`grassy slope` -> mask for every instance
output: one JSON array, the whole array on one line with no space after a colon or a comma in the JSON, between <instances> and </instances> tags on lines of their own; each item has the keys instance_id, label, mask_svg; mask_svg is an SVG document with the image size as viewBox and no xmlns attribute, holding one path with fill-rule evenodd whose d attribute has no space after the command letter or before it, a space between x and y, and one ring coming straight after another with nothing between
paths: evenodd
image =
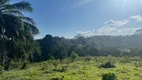
<instances>
[{"instance_id":1,"label":"grassy slope","mask_svg":"<svg viewBox=\"0 0 142 80\"><path fill-rule=\"evenodd\" d=\"M91 61L85 62L85 58L80 58L77 60L73 62L69 59L65 59L63 62L57 61L49 61L38 63L30 64L26 70L12 70L7 72L1 73L0 78L0 80L59 80L59 79L62 80L101 80L102 74L107 73L115 73L116 77L117 75L118 80L142 80L142 59L140 58L122 58L104 57L91 57ZM99 65L103 63L108 60L115 62L116 68L109 68L111 69L105 68L98 68L98 64ZM52 64L56 62L58 63L58 66L56 67ZM56 79L57 77L58 79Z\"/></svg>"}]
</instances>

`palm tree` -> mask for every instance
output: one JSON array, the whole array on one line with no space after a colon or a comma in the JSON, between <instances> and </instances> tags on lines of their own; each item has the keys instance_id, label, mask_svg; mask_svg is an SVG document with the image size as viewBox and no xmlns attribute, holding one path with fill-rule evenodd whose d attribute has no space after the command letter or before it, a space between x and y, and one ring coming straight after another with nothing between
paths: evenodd
<instances>
[{"instance_id":1,"label":"palm tree","mask_svg":"<svg viewBox=\"0 0 142 80\"><path fill-rule=\"evenodd\" d=\"M24 43L24 47L28 45L26 43L29 39L32 43L33 37L33 36L39 33L39 32L36 26L35 27L35 23L32 18L24 16L25 15L21 12L26 12L31 13L33 10L30 3L24 1L12 4L10 4L10 0L0 0L0 37L3 33L3 29L5 31L5 35L8 37L10 37L14 39L18 39L22 40L20 39L25 40L21 43ZM17 47L18 46L19 48L19 45L21 46L20 44L15 46ZM2 54L4 53L2 53L1 52L1 56L5 56L3 55ZM0 42L3 43L3 41ZM2 47L1 45L0 47Z\"/></svg>"},{"instance_id":2,"label":"palm tree","mask_svg":"<svg viewBox=\"0 0 142 80\"><path fill-rule=\"evenodd\" d=\"M34 20L28 17L25 17L22 12L29 12L29 13L33 11L33 10L30 3L24 1L17 3L13 4L9 4L9 1L11 0L0 0L0 29L4 28L6 31L6 33L5 34L10 37L20 36L24 34L24 35L28 36L32 36L38 34L39 32L36 26L35 27L35 22L33 21Z\"/></svg>"}]
</instances>

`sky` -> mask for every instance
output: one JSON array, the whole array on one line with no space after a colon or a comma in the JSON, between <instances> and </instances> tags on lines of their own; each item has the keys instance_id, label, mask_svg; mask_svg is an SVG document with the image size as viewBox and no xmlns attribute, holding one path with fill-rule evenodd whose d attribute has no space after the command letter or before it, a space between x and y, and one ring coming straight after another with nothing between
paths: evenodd
<instances>
[{"instance_id":1,"label":"sky","mask_svg":"<svg viewBox=\"0 0 142 80\"><path fill-rule=\"evenodd\" d=\"M142 0L24 0L30 2L34 10L32 13L28 14L29 13L23 13L27 16L32 17L35 21L38 28L40 32L41 33L34 37L37 39L42 38L47 34L50 34L54 36L57 36L71 38L77 35L78 34L82 34L87 36L94 35L128 35L132 34L138 29L142 28ZM11 0L11 3L19 2L20 1L24 1L22 0Z\"/></svg>"}]
</instances>

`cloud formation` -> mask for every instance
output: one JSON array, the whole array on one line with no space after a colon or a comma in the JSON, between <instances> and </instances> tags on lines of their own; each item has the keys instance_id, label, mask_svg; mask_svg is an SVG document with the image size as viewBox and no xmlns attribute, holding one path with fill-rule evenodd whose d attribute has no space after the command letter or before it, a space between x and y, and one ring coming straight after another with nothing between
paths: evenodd
<instances>
[{"instance_id":1,"label":"cloud formation","mask_svg":"<svg viewBox=\"0 0 142 80\"><path fill-rule=\"evenodd\" d=\"M142 20L142 16L138 15L134 16L131 16L130 19L132 20L136 20L137 22L141 22Z\"/></svg>"},{"instance_id":2,"label":"cloud formation","mask_svg":"<svg viewBox=\"0 0 142 80\"><path fill-rule=\"evenodd\" d=\"M137 30L141 28L123 28L121 29L114 27L105 26L101 28L97 30L96 29L96 34L95 35L99 34L100 35L133 35L131 34L135 33L136 29Z\"/></svg>"},{"instance_id":3,"label":"cloud formation","mask_svg":"<svg viewBox=\"0 0 142 80\"><path fill-rule=\"evenodd\" d=\"M77 33L85 36L89 36L100 35L115 35L113 36L120 35L133 35L131 34L135 33L136 29L137 30L141 28L127 28L119 29L115 27L113 27L105 26L101 28L96 30L97 31L88 31L84 32L82 31L78 31Z\"/></svg>"},{"instance_id":4,"label":"cloud formation","mask_svg":"<svg viewBox=\"0 0 142 80\"><path fill-rule=\"evenodd\" d=\"M117 20L119 21L109 20L106 22L104 23L111 26L119 26L117 27L122 26L123 26L128 23L129 23L129 20L123 19L125 20L119 20L121 21Z\"/></svg>"},{"instance_id":5,"label":"cloud formation","mask_svg":"<svg viewBox=\"0 0 142 80\"><path fill-rule=\"evenodd\" d=\"M133 27L135 28L128 28L128 25L126 29L124 25L128 24L128 22L129 24L131 20L133 20L137 22L142 22L142 16L138 15L135 16L132 16L127 19L120 20L114 21L115 20L110 20L106 21L104 26L94 31L77 31L78 34L81 34L85 36L101 35L131 35L135 33L135 31L140 29L142 28ZM119 27L122 26L124 27Z\"/></svg>"}]
</instances>

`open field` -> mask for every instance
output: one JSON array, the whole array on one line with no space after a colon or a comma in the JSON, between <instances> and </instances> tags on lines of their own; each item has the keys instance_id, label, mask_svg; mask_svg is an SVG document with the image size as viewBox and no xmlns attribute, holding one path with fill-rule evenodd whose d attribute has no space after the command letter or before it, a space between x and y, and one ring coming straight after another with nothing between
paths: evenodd
<instances>
[{"instance_id":1,"label":"open field","mask_svg":"<svg viewBox=\"0 0 142 80\"><path fill-rule=\"evenodd\" d=\"M20 70L16 69L6 72L0 73L0 80L101 80L102 78L102 74L107 73L114 73L116 76L118 80L142 80L142 59L139 57L122 57L124 58L116 57L118 58L114 57L107 56L109 57L93 57L79 58L75 60L69 59L64 59L62 62L58 60L52 60L39 63L37 63L29 64L27 69L25 70ZM107 61L108 61L112 63L117 67L115 68L99 68L99 64L100 65L106 62Z\"/></svg>"}]
</instances>

